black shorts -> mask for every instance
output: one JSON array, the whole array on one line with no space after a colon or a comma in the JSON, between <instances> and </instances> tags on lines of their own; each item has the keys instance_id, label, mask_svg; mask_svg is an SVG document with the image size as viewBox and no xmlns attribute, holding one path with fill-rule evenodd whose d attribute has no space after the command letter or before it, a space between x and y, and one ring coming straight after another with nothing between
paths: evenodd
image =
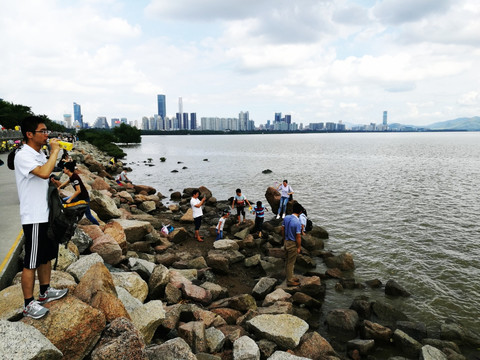
<instances>
[{"instance_id":1,"label":"black shorts","mask_svg":"<svg viewBox=\"0 0 480 360\"><path fill-rule=\"evenodd\" d=\"M255 231L260 232L262 231L262 226L264 221L264 217L256 217L255 220Z\"/></svg>"},{"instance_id":2,"label":"black shorts","mask_svg":"<svg viewBox=\"0 0 480 360\"><path fill-rule=\"evenodd\" d=\"M195 230L199 230L201 225L202 217L203 216L199 216L195 218L194 217Z\"/></svg>"},{"instance_id":3,"label":"black shorts","mask_svg":"<svg viewBox=\"0 0 480 360\"><path fill-rule=\"evenodd\" d=\"M245 216L245 212L244 208L246 207L243 206L237 206L237 214L239 217L241 213L244 217Z\"/></svg>"},{"instance_id":4,"label":"black shorts","mask_svg":"<svg viewBox=\"0 0 480 360\"><path fill-rule=\"evenodd\" d=\"M50 240L47 235L48 223L38 223L34 224L26 224L22 225L25 239L25 248L24 267L28 269L35 269L53 259L55 259L58 253L58 243L53 240Z\"/></svg>"}]
</instances>

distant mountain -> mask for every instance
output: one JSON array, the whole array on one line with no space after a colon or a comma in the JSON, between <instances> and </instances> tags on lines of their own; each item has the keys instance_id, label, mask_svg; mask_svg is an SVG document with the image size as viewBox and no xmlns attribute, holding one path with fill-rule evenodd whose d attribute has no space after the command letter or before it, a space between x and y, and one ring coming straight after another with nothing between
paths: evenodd
<instances>
[{"instance_id":1,"label":"distant mountain","mask_svg":"<svg viewBox=\"0 0 480 360\"><path fill-rule=\"evenodd\" d=\"M437 122L430 125L424 127L433 130L459 130L476 131L480 131L480 116L468 118L459 118L451 120L441 122Z\"/></svg>"}]
</instances>

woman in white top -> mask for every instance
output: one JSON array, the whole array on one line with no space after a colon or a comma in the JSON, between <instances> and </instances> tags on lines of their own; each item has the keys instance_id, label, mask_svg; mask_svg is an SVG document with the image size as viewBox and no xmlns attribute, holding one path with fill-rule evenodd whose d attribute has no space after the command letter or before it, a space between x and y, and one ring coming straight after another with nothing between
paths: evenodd
<instances>
[{"instance_id":1,"label":"woman in white top","mask_svg":"<svg viewBox=\"0 0 480 360\"><path fill-rule=\"evenodd\" d=\"M281 184L277 187L277 191L280 191L281 195L281 197L278 212L276 218L277 219L279 219L281 215L283 219L285 216L287 203L288 203L290 195L294 194L293 190L289 184L288 186L288 181L284 179L282 184ZM283 211L283 216L282 214Z\"/></svg>"}]
</instances>

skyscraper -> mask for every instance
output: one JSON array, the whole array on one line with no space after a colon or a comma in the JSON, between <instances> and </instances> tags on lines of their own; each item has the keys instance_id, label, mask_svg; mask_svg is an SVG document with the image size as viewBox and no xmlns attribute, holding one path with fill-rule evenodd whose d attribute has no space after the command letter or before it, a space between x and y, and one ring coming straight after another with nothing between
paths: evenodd
<instances>
[{"instance_id":1,"label":"skyscraper","mask_svg":"<svg viewBox=\"0 0 480 360\"><path fill-rule=\"evenodd\" d=\"M158 111L158 115L162 117L162 119L165 119L166 117L166 99L165 95L160 95L162 94L158 95L157 94Z\"/></svg>"},{"instance_id":2,"label":"skyscraper","mask_svg":"<svg viewBox=\"0 0 480 360\"><path fill-rule=\"evenodd\" d=\"M74 102L73 104L74 114L74 122L78 122L80 128L83 128L83 117L81 113L81 106L78 104Z\"/></svg>"},{"instance_id":3,"label":"skyscraper","mask_svg":"<svg viewBox=\"0 0 480 360\"><path fill-rule=\"evenodd\" d=\"M387 124L387 111L384 111L383 114L383 125L386 126Z\"/></svg>"},{"instance_id":4,"label":"skyscraper","mask_svg":"<svg viewBox=\"0 0 480 360\"><path fill-rule=\"evenodd\" d=\"M183 122L182 123L183 117L183 102L182 97L179 97L178 103L179 109L179 113L178 111L179 117L179 129L184 129Z\"/></svg>"},{"instance_id":5,"label":"skyscraper","mask_svg":"<svg viewBox=\"0 0 480 360\"><path fill-rule=\"evenodd\" d=\"M196 130L197 128L197 124L196 113L191 113L190 116L190 129L192 130Z\"/></svg>"}]
</instances>

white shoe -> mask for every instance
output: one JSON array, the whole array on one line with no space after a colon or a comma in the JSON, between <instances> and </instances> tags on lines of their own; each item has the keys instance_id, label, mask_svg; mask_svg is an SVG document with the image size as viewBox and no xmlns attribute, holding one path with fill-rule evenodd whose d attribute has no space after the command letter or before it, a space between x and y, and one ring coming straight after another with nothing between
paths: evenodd
<instances>
[{"instance_id":1,"label":"white shoe","mask_svg":"<svg viewBox=\"0 0 480 360\"><path fill-rule=\"evenodd\" d=\"M280 215L278 215L277 214L276 219L279 219L280 217Z\"/></svg>"},{"instance_id":2,"label":"white shoe","mask_svg":"<svg viewBox=\"0 0 480 360\"><path fill-rule=\"evenodd\" d=\"M282 214L282 219L285 218L285 214Z\"/></svg>"}]
</instances>

